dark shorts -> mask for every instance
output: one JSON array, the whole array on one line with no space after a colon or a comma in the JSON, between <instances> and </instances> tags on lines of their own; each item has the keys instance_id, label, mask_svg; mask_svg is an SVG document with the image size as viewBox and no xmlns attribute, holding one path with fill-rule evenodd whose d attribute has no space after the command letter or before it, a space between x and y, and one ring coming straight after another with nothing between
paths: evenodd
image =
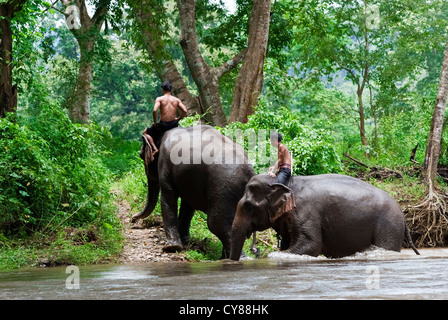
<instances>
[{"instance_id":1,"label":"dark shorts","mask_svg":"<svg viewBox=\"0 0 448 320\"><path fill-rule=\"evenodd\" d=\"M279 172L277 174L276 178L276 182L282 184L286 186L288 186L288 183L291 176L291 170L288 168L280 168Z\"/></svg>"},{"instance_id":2,"label":"dark shorts","mask_svg":"<svg viewBox=\"0 0 448 320\"><path fill-rule=\"evenodd\" d=\"M172 121L161 121L155 125L152 126L147 128L146 131L147 134L151 135L154 140L158 140L162 137L165 132L171 129L178 127L178 123L177 119Z\"/></svg>"}]
</instances>

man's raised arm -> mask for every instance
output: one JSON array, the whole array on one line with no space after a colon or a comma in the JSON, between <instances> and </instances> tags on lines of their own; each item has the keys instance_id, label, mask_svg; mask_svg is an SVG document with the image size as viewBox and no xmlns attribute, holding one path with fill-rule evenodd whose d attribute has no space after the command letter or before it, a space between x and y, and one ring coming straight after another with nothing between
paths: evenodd
<instances>
[{"instance_id":1,"label":"man's raised arm","mask_svg":"<svg viewBox=\"0 0 448 320\"><path fill-rule=\"evenodd\" d=\"M157 114L158 110L160 107L160 102L158 98L157 97L153 110L153 125L156 125L157 123Z\"/></svg>"}]
</instances>

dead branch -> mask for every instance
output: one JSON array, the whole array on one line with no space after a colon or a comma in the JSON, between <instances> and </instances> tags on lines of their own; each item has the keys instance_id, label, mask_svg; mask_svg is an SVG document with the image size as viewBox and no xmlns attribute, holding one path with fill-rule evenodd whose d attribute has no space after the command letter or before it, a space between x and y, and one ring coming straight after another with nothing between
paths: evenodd
<instances>
[{"instance_id":1,"label":"dead branch","mask_svg":"<svg viewBox=\"0 0 448 320\"><path fill-rule=\"evenodd\" d=\"M369 166L358 160L345 153L343 153L343 157L344 156L353 161L359 164L360 165L365 166L363 167L369 168Z\"/></svg>"},{"instance_id":2,"label":"dead branch","mask_svg":"<svg viewBox=\"0 0 448 320\"><path fill-rule=\"evenodd\" d=\"M415 160L416 152L418 148L418 142L417 144L413 150L412 150L410 158L410 161L417 164L419 163Z\"/></svg>"},{"instance_id":3,"label":"dead branch","mask_svg":"<svg viewBox=\"0 0 448 320\"><path fill-rule=\"evenodd\" d=\"M345 153L343 153L344 156L360 165L369 169L370 169L370 172L364 175L364 177L366 176L377 179L386 179L392 177L402 178L403 174L399 171L387 168L387 167L382 168L376 167L370 167L364 163L356 159Z\"/></svg>"}]
</instances>

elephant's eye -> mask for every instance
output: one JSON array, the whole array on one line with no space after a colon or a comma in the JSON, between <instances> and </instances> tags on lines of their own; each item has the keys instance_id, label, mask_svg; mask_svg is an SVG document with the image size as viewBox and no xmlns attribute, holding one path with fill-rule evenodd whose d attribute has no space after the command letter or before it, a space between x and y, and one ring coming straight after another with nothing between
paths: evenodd
<instances>
[{"instance_id":1,"label":"elephant's eye","mask_svg":"<svg viewBox=\"0 0 448 320\"><path fill-rule=\"evenodd\" d=\"M251 201L245 201L244 204L244 209L247 211L251 211L253 210L255 206L254 205Z\"/></svg>"}]
</instances>

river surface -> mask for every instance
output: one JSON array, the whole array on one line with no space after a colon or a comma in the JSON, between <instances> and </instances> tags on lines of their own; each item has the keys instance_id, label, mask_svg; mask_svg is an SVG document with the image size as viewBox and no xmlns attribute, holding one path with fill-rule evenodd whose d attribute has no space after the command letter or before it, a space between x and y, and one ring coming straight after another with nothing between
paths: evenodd
<instances>
[{"instance_id":1,"label":"river surface","mask_svg":"<svg viewBox=\"0 0 448 320\"><path fill-rule=\"evenodd\" d=\"M170 263L118 264L72 267L38 268L7 272L0 272L0 299L157 299L194 299L247 300L262 299L277 300L300 299L448 299L448 248L438 249L420 249L421 256L415 255L413 251L406 249L399 253L376 248L341 259L329 259L322 257L299 256L275 252L262 259L236 262L222 261L193 263L175 262Z\"/></svg>"}]
</instances>

